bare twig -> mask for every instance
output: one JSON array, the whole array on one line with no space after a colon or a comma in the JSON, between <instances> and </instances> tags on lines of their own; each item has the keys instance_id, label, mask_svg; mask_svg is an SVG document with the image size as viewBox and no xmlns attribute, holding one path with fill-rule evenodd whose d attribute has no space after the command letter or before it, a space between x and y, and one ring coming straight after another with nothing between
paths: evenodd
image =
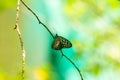
<instances>
[{"instance_id":1,"label":"bare twig","mask_svg":"<svg viewBox=\"0 0 120 80\"><path fill-rule=\"evenodd\" d=\"M43 25L44 28L49 32L53 39L55 38L53 34L52 33L44 23L40 21L40 20L33 10L27 6L23 0L20 0L27 9L35 16L39 23L39 24ZM72 64L77 70L78 71L81 78L81 80L83 80L82 74L81 73L79 69L72 60L65 55L61 49L60 51L63 57L64 56L71 64L72 62Z\"/></svg>"},{"instance_id":2,"label":"bare twig","mask_svg":"<svg viewBox=\"0 0 120 80\"><path fill-rule=\"evenodd\" d=\"M28 7L23 1L24 0L20 0L27 9L35 16L39 23L40 24L44 26L53 38L54 38L54 36L51 32L46 25L43 24L35 13L35 12L31 10L32 9Z\"/></svg>"},{"instance_id":3,"label":"bare twig","mask_svg":"<svg viewBox=\"0 0 120 80\"><path fill-rule=\"evenodd\" d=\"M81 78L81 80L83 80L83 78L80 70L79 69L72 60L65 55L61 49L60 51L62 55L63 56L72 63L79 73L79 74Z\"/></svg>"},{"instance_id":4,"label":"bare twig","mask_svg":"<svg viewBox=\"0 0 120 80\"><path fill-rule=\"evenodd\" d=\"M18 22L19 18L19 14L20 6L20 0L18 0L17 4L16 15L16 21L14 29L16 29L20 42L21 46L22 54L22 80L24 80L24 79L25 73L24 75L25 71L25 53L24 44L22 38L21 32L20 31Z\"/></svg>"}]
</instances>

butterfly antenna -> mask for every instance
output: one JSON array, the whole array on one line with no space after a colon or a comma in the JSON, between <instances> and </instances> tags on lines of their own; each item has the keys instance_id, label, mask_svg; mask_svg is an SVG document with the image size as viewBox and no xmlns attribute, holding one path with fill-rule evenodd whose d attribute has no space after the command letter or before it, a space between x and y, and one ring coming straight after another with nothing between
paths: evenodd
<instances>
[{"instance_id":1,"label":"butterfly antenna","mask_svg":"<svg viewBox=\"0 0 120 80\"><path fill-rule=\"evenodd\" d=\"M54 40L54 38L55 38L53 34L52 33L44 23L40 21L40 20L36 14L34 14L36 13L32 11L32 9L27 6L23 1L24 0L20 0L25 7L35 16L39 23L40 24L47 30ZM61 49L60 51L62 55L63 56L69 61L72 63L79 73L81 78L81 80L83 80L83 78L80 70L79 69L72 60L65 55Z\"/></svg>"}]
</instances>

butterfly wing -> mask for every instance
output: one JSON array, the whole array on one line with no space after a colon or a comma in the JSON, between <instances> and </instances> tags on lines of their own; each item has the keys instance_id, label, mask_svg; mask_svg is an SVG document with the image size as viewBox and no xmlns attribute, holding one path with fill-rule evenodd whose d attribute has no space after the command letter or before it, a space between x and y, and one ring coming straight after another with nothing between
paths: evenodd
<instances>
[{"instance_id":1,"label":"butterfly wing","mask_svg":"<svg viewBox=\"0 0 120 80\"><path fill-rule=\"evenodd\" d=\"M59 36L62 48L68 48L72 47L72 45L70 41L65 38L61 36Z\"/></svg>"},{"instance_id":2,"label":"butterfly wing","mask_svg":"<svg viewBox=\"0 0 120 80\"><path fill-rule=\"evenodd\" d=\"M70 41L65 38L61 36L58 36L57 33L52 44L52 48L56 50L61 50L63 48L68 48L72 47L72 45Z\"/></svg>"},{"instance_id":3,"label":"butterfly wing","mask_svg":"<svg viewBox=\"0 0 120 80\"><path fill-rule=\"evenodd\" d=\"M55 38L52 44L52 48L56 50L61 50L63 48L61 44L60 38L57 36L55 36Z\"/></svg>"}]
</instances>

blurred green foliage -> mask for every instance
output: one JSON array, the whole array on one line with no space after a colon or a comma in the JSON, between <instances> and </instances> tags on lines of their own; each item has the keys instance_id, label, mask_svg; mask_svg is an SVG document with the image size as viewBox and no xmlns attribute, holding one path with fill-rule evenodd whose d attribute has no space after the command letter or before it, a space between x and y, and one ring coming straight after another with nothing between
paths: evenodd
<instances>
[{"instance_id":1,"label":"blurred green foliage","mask_svg":"<svg viewBox=\"0 0 120 80\"><path fill-rule=\"evenodd\" d=\"M113 69L120 70L120 69L114 67L119 67L120 63L120 49L119 51L120 45L120 35L119 37L120 31L120 14L119 16L120 10L120 2L117 0L101 0L103 1L97 0L65 0L64 6L63 8L64 12L66 15L72 26L78 33L79 35L75 37L82 37L82 39L78 38L77 40L75 39L73 40L76 47L75 48L76 53L75 57L78 61L78 58L83 58L84 65L83 67L85 71L85 72L89 72L92 76L92 74L96 76L102 75L102 72L107 71L107 69ZM103 76L101 80L106 80L108 79L104 77ZM113 79L113 78L110 80L120 80L117 78ZM83 35L84 35L84 37L80 36ZM88 80L92 80L94 79L90 79ZM75 34L77 34L76 32ZM82 41L83 40L85 41ZM107 78L107 75L106 76Z\"/></svg>"},{"instance_id":2,"label":"blurred green foliage","mask_svg":"<svg viewBox=\"0 0 120 80\"><path fill-rule=\"evenodd\" d=\"M36 0L32 1L24 0L39 16L44 23L48 26L51 31L55 31L52 33L57 33L69 39L73 44L73 49L64 50L66 55L70 57L80 69L85 79L86 80L119 80L120 78L119 73L120 75L120 18L120 0L48 0L50 1L44 0ZM76 79L74 80L79 80L79 76L75 76L78 74L70 63L66 59L62 58L60 53L51 49L50 45L51 45L52 40L49 34L43 27L39 25L35 18L33 16L25 7L21 7L20 18L19 22L21 27L20 28L23 34L23 39L25 43L26 53L26 80L71 80ZM19 40L16 33L13 29L15 22L16 0L9 1L5 0L1 0L0 3L0 80L21 80L21 73L20 75L21 68L21 54Z\"/></svg>"},{"instance_id":3,"label":"blurred green foliage","mask_svg":"<svg viewBox=\"0 0 120 80\"><path fill-rule=\"evenodd\" d=\"M13 1L5 0L0 0L0 12L8 8L15 7L17 0L11 0Z\"/></svg>"}]
</instances>

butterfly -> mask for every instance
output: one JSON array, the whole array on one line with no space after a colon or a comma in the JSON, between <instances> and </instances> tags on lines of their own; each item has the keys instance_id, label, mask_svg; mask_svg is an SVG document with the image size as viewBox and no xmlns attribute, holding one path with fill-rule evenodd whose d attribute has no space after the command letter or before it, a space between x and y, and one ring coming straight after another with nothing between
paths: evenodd
<instances>
[{"instance_id":1,"label":"butterfly","mask_svg":"<svg viewBox=\"0 0 120 80\"><path fill-rule=\"evenodd\" d=\"M63 48L68 48L72 47L72 43L68 40L65 38L61 36L58 36L57 33L54 39L51 47L53 48L51 49L60 50Z\"/></svg>"}]
</instances>

